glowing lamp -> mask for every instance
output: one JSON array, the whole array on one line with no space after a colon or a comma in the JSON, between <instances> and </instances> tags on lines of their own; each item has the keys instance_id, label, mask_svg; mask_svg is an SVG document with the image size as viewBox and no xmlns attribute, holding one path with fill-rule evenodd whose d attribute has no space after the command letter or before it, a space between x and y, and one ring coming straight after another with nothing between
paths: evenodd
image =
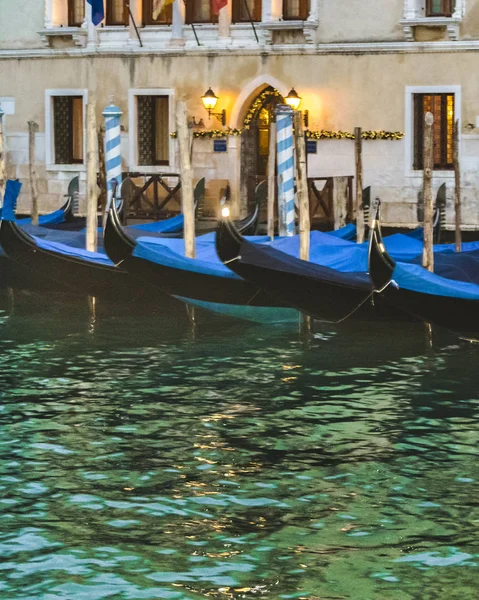
<instances>
[{"instance_id":1,"label":"glowing lamp","mask_svg":"<svg viewBox=\"0 0 479 600\"><path fill-rule=\"evenodd\" d=\"M218 101L218 98L210 87L201 98L204 106L208 113L209 117L214 116L221 122L224 127L226 124L226 113L225 109L219 112L213 112L214 108L215 108Z\"/></svg>"},{"instance_id":2,"label":"glowing lamp","mask_svg":"<svg viewBox=\"0 0 479 600\"><path fill-rule=\"evenodd\" d=\"M298 109L302 99L299 96L293 87L285 98L285 102L294 110Z\"/></svg>"}]
</instances>

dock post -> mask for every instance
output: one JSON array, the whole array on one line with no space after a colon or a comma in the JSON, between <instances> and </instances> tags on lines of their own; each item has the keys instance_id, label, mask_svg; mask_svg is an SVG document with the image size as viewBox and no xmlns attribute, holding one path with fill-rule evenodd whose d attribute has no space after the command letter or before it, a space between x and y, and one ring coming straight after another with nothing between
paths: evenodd
<instances>
[{"instance_id":1,"label":"dock post","mask_svg":"<svg viewBox=\"0 0 479 600\"><path fill-rule=\"evenodd\" d=\"M98 227L97 212L98 197L97 178L98 161L97 152L96 112L95 104L88 103L87 108L86 133L86 150L87 184L86 207L87 211L86 224L86 250L93 252L97 252L97 231Z\"/></svg>"},{"instance_id":2,"label":"dock post","mask_svg":"<svg viewBox=\"0 0 479 600\"><path fill-rule=\"evenodd\" d=\"M177 102L176 109L177 137L179 146L180 166L182 201L182 207L184 218L184 232L185 256L189 258L196 258L195 221L194 196L192 172L192 167L190 155L191 141L192 133L188 126L188 119L186 101L182 99Z\"/></svg>"},{"instance_id":3,"label":"dock post","mask_svg":"<svg viewBox=\"0 0 479 600\"><path fill-rule=\"evenodd\" d=\"M459 120L456 120L454 125L453 138L453 159L455 178L455 193L454 197L455 215L455 246L456 252L461 252L462 248L461 216L461 184L460 173L459 150Z\"/></svg>"},{"instance_id":4,"label":"dock post","mask_svg":"<svg viewBox=\"0 0 479 600\"><path fill-rule=\"evenodd\" d=\"M104 127L99 127L97 132L98 138L99 171L98 184L99 184L100 192L101 217L102 226L103 232L105 228L107 215L107 192L105 154L105 144Z\"/></svg>"},{"instance_id":5,"label":"dock post","mask_svg":"<svg viewBox=\"0 0 479 600\"><path fill-rule=\"evenodd\" d=\"M299 210L300 255L300 259L307 261L309 260L310 242L310 226L309 203L307 176L307 160L305 140L303 126L303 118L301 112L295 111L293 116L296 156L297 180L297 191Z\"/></svg>"},{"instance_id":6,"label":"dock post","mask_svg":"<svg viewBox=\"0 0 479 600\"><path fill-rule=\"evenodd\" d=\"M3 199L5 191L6 182L7 178L6 169L5 150L4 149L6 145L5 143L3 127L3 122L4 112L0 103L0 206L4 205L3 204Z\"/></svg>"},{"instance_id":7,"label":"dock post","mask_svg":"<svg viewBox=\"0 0 479 600\"><path fill-rule=\"evenodd\" d=\"M268 171L267 211L267 234L272 241L274 238L274 219L275 213L276 175L275 171L276 169L276 121L270 121L269 144Z\"/></svg>"},{"instance_id":8,"label":"dock post","mask_svg":"<svg viewBox=\"0 0 479 600\"><path fill-rule=\"evenodd\" d=\"M37 185L36 163L35 154L35 136L39 129L38 124L33 121L28 121L29 135L29 174L31 197L32 205L31 216L33 225L38 225L39 219Z\"/></svg>"},{"instance_id":9,"label":"dock post","mask_svg":"<svg viewBox=\"0 0 479 600\"><path fill-rule=\"evenodd\" d=\"M424 210L424 242L422 266L432 272L434 271L433 236L433 225L434 211L432 189L432 179L434 162L433 159L433 138L432 129L434 121L433 113L427 112L425 116L423 162L423 188Z\"/></svg>"},{"instance_id":10,"label":"dock post","mask_svg":"<svg viewBox=\"0 0 479 600\"><path fill-rule=\"evenodd\" d=\"M117 190L120 188L122 177L121 152L121 130L120 119L123 113L119 107L114 104L112 95L110 105L108 105L102 113L105 121L104 153L106 173L107 199L107 211L111 202L116 200L113 196L113 189L116 182Z\"/></svg>"},{"instance_id":11,"label":"dock post","mask_svg":"<svg viewBox=\"0 0 479 600\"><path fill-rule=\"evenodd\" d=\"M356 200L355 204L357 236L357 243L364 243L365 230L364 211L362 192L363 184L362 144L362 129L359 127L355 127L355 154L356 176Z\"/></svg>"},{"instance_id":12,"label":"dock post","mask_svg":"<svg viewBox=\"0 0 479 600\"><path fill-rule=\"evenodd\" d=\"M288 105L278 105L276 109L277 135L277 157L278 179L278 210L279 232L279 236L294 236L295 231L294 172L293 124L293 110Z\"/></svg>"}]
</instances>

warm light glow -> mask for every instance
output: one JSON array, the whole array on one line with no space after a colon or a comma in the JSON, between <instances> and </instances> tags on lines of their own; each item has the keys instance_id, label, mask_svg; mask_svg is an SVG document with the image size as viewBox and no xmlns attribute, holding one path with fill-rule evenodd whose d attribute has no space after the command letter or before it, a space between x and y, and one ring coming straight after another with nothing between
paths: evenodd
<instances>
[{"instance_id":1,"label":"warm light glow","mask_svg":"<svg viewBox=\"0 0 479 600\"><path fill-rule=\"evenodd\" d=\"M224 206L221 211L222 217L227 218L230 216L230 211L229 207L225 206Z\"/></svg>"},{"instance_id":2,"label":"warm light glow","mask_svg":"<svg viewBox=\"0 0 479 600\"><path fill-rule=\"evenodd\" d=\"M298 109L301 102L301 97L299 97L296 91L295 91L293 87L288 94L285 99L285 101L293 110L297 110Z\"/></svg>"},{"instance_id":3,"label":"warm light glow","mask_svg":"<svg viewBox=\"0 0 479 600\"><path fill-rule=\"evenodd\" d=\"M218 98L214 93L210 87L206 92L202 98L203 103L206 110L211 111L215 108L216 104L217 104Z\"/></svg>"}]
</instances>

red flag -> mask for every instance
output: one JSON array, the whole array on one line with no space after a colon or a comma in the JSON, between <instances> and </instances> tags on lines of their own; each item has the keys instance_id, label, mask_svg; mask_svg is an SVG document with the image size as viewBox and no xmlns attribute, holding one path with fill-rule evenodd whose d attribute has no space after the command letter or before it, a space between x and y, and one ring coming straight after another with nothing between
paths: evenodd
<instances>
[{"instance_id":1,"label":"red flag","mask_svg":"<svg viewBox=\"0 0 479 600\"><path fill-rule=\"evenodd\" d=\"M218 15L220 10L226 6L227 6L228 2L228 0L212 0L212 10L213 14Z\"/></svg>"}]
</instances>

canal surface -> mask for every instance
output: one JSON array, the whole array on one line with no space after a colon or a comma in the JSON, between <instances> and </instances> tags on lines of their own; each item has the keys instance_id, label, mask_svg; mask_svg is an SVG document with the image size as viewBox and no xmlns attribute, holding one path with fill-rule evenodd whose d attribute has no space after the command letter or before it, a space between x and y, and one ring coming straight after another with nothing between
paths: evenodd
<instances>
[{"instance_id":1,"label":"canal surface","mask_svg":"<svg viewBox=\"0 0 479 600\"><path fill-rule=\"evenodd\" d=\"M137 316L134 304L117 314L114 307L97 306L95 316L84 302L62 304L21 294L3 296L0 317L0 598L11 600L171 599L284 598L381 600L476 599L479 579L479 469L477 455L479 436L478 347L437 332L428 333L421 324L318 326L309 342L293 326L269 327L205 318L194 330L181 307L150 317Z\"/></svg>"}]
</instances>

